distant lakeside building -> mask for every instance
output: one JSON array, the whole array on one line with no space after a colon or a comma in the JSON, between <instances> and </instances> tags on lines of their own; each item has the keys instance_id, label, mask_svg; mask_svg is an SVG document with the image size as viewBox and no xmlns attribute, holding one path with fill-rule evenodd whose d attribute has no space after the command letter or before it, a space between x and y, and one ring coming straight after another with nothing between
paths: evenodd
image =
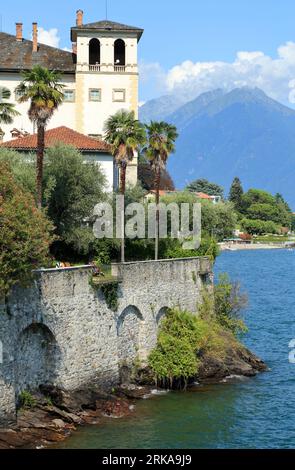
<instances>
[{"instance_id":1,"label":"distant lakeside building","mask_svg":"<svg viewBox=\"0 0 295 470\"><path fill-rule=\"evenodd\" d=\"M38 43L38 28L37 23L33 23L33 40L27 40L23 38L23 23L16 23L16 36L0 31L0 87L7 87L12 93L11 103L16 104L17 110L22 114L14 119L13 125L2 125L3 137L4 142L27 134L34 134L35 130L27 115L29 103L18 104L15 89L22 79L21 72L27 70L38 64L51 70L59 71L62 75L61 81L65 86L65 100L49 122L48 130L63 126L95 139L103 139L104 125L109 116L122 109L133 111L138 118L138 64L137 53L138 43L143 33L143 29L109 21L101 21L83 24L83 10L77 10L76 25L71 28L71 40L74 48L70 52ZM134 185L137 181L138 160L137 156L127 168L127 182ZM112 177L109 181L109 186L115 186Z\"/></svg>"}]
</instances>

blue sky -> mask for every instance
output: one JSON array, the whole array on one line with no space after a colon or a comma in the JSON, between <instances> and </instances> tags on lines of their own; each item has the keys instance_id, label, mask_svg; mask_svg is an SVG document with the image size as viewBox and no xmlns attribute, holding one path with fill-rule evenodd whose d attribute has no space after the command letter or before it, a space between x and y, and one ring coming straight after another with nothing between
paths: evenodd
<instances>
[{"instance_id":1,"label":"blue sky","mask_svg":"<svg viewBox=\"0 0 295 470\"><path fill-rule=\"evenodd\" d=\"M294 0L196 0L109 0L109 19L145 28L145 33L140 43L139 54L142 76L140 92L141 100L146 100L167 92L190 93L194 94L221 86L228 88L241 85L259 86L276 99L292 105L295 100L295 6ZM75 24L75 11L81 7L85 13L85 22L91 22L105 18L105 0L89 1L81 0L63 1L51 0L46 7L34 0L11 0L0 5L3 31L14 33L16 21L23 21L25 37L30 37L32 21L38 21L39 26L50 32L47 36L55 41L60 38L58 46L70 48L69 27ZM253 54L240 54L237 58L237 53L246 51ZM57 32L49 31L56 28Z\"/></svg>"}]
</instances>

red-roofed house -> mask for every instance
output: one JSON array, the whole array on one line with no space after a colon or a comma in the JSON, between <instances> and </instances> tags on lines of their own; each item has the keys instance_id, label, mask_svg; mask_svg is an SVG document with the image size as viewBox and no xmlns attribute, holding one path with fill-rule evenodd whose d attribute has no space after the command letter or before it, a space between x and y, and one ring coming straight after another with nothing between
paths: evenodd
<instances>
[{"instance_id":1,"label":"red-roofed house","mask_svg":"<svg viewBox=\"0 0 295 470\"><path fill-rule=\"evenodd\" d=\"M117 170L114 164L114 160L109 145L105 142L85 135L64 126L63 126L45 131L45 148L51 147L59 143L72 146L81 152L87 162L93 162L100 165L107 178L109 190L116 189L118 183ZM32 134L21 137L2 143L0 147L4 147L26 154L32 152L36 152L37 148L37 134Z\"/></svg>"},{"instance_id":2,"label":"red-roofed house","mask_svg":"<svg viewBox=\"0 0 295 470\"><path fill-rule=\"evenodd\" d=\"M195 193L198 198L201 199L210 201L216 204L221 201L221 196L215 196L209 195L205 193L201 192L196 192L198 193Z\"/></svg>"}]
</instances>

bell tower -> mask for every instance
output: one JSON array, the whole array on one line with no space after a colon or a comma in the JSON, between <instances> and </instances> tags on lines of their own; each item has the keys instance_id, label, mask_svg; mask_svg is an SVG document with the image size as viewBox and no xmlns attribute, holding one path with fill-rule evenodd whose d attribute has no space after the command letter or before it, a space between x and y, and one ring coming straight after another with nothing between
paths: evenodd
<instances>
[{"instance_id":1,"label":"bell tower","mask_svg":"<svg viewBox=\"0 0 295 470\"><path fill-rule=\"evenodd\" d=\"M137 51L138 43L143 33L143 29L109 21L101 21L87 24L83 24L83 10L78 10L77 15L76 26L71 29L71 37L73 44L73 48L76 52L76 88L75 92L76 110L76 130L88 135L102 135L105 121L111 115L122 109L133 110L138 117L138 72Z\"/></svg>"}]
</instances>

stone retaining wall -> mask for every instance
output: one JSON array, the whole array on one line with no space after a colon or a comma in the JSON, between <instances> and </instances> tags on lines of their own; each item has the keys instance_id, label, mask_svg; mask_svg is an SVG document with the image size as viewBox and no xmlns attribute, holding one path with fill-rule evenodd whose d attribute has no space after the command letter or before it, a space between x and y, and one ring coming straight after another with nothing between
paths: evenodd
<instances>
[{"instance_id":1,"label":"stone retaining wall","mask_svg":"<svg viewBox=\"0 0 295 470\"><path fill-rule=\"evenodd\" d=\"M0 365L0 421L7 422L15 417L16 398L22 390L36 389L40 384L52 383L69 390L73 390L95 383L104 388L109 388L119 383L120 366L132 366L133 361L138 357L144 361L156 343L158 325L168 308L176 306L196 312L202 286L205 283L212 286L212 272L210 260L206 258L179 259L119 264L112 265L112 274L118 278L117 291L118 308L115 312L108 305L105 296L99 286L92 287L90 282L92 271L90 267L44 270L38 271L32 286L26 289L16 288L7 302L0 305L0 339L2 343L3 359Z\"/></svg>"}]
</instances>

